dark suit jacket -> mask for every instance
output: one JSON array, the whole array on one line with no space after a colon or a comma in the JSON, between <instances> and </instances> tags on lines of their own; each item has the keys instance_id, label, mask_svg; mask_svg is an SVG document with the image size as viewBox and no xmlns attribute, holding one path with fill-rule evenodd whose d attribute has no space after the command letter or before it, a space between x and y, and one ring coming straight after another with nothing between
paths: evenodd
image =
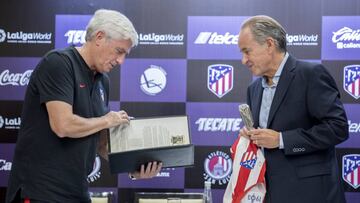
<instances>
[{"instance_id":1,"label":"dark suit jacket","mask_svg":"<svg viewBox=\"0 0 360 203\"><path fill-rule=\"evenodd\" d=\"M340 99L340 95L334 80L322 64L314 64L297 60L290 55L281 74L271 107L268 120L267 128L283 133L284 149L265 149L267 190L266 202L277 203L297 202L302 203L345 202L343 190L335 154L335 146L348 138L348 127L346 115ZM248 87L248 103L252 111L255 127L259 127L259 115L263 90L261 82L263 78L259 78Z\"/></svg>"}]
</instances>

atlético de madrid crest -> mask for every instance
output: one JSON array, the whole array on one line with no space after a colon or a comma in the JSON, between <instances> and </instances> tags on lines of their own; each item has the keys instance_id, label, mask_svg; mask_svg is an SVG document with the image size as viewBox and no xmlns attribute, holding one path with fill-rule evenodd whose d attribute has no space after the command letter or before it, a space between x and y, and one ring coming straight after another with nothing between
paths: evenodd
<instances>
[{"instance_id":1,"label":"atl\u00e9tico de madrid crest","mask_svg":"<svg viewBox=\"0 0 360 203\"><path fill-rule=\"evenodd\" d=\"M222 97L231 91L233 87L233 66L225 64L216 64L208 66L207 79L208 77L207 88L218 97L220 98Z\"/></svg>"},{"instance_id":2,"label":"atl\u00e9tico de madrid crest","mask_svg":"<svg viewBox=\"0 0 360 203\"><path fill-rule=\"evenodd\" d=\"M353 187L355 189L357 189L360 185L360 154L349 154L342 157L342 176L343 180Z\"/></svg>"},{"instance_id":3,"label":"atl\u00e9tico de madrid crest","mask_svg":"<svg viewBox=\"0 0 360 203\"><path fill-rule=\"evenodd\" d=\"M346 92L356 99L359 99L360 97L360 65L349 65L344 67L344 77L343 87Z\"/></svg>"}]
</instances>

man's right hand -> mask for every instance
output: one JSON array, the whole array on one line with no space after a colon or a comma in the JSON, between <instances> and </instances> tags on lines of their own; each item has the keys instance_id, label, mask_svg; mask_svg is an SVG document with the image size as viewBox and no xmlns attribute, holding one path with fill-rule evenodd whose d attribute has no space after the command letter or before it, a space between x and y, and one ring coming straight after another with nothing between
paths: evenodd
<instances>
[{"instance_id":1,"label":"man's right hand","mask_svg":"<svg viewBox=\"0 0 360 203\"><path fill-rule=\"evenodd\" d=\"M113 127L120 125L128 125L130 120L129 117L125 111L121 110L122 111L114 112L116 111L111 111L104 116L107 122L108 126L108 128Z\"/></svg>"}]
</instances>

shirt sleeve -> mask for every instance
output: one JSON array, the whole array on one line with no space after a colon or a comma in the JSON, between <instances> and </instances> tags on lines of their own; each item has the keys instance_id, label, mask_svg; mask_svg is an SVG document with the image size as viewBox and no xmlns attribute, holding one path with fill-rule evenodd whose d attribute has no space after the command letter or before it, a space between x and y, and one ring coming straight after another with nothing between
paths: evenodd
<instances>
[{"instance_id":1,"label":"shirt sleeve","mask_svg":"<svg viewBox=\"0 0 360 203\"><path fill-rule=\"evenodd\" d=\"M53 52L46 56L38 66L36 82L40 97L40 103L45 103L49 101L62 101L70 104L71 105L73 104L74 90L74 84L73 73L70 61L65 57L56 52Z\"/></svg>"}]
</instances>

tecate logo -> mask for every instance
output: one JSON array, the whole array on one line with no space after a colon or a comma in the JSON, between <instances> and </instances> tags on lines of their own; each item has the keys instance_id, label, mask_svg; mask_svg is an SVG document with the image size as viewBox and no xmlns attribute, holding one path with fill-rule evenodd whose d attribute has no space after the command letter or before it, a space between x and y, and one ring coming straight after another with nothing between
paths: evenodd
<instances>
[{"instance_id":1,"label":"tecate logo","mask_svg":"<svg viewBox=\"0 0 360 203\"><path fill-rule=\"evenodd\" d=\"M195 41L194 40L194 44L201 44L220 45L224 45L222 44L229 45L237 45L238 43L238 35L234 35L227 32L223 35L216 32L200 32Z\"/></svg>"},{"instance_id":2,"label":"tecate logo","mask_svg":"<svg viewBox=\"0 0 360 203\"><path fill-rule=\"evenodd\" d=\"M86 40L85 41L86 34L86 30L68 30L64 35L66 38L67 36L67 44L84 44Z\"/></svg>"},{"instance_id":3,"label":"tecate logo","mask_svg":"<svg viewBox=\"0 0 360 203\"><path fill-rule=\"evenodd\" d=\"M235 132L240 130L240 125L242 120L239 118L200 118L196 120L195 124L198 125L198 131L209 131L216 132L218 131Z\"/></svg>"},{"instance_id":4,"label":"tecate logo","mask_svg":"<svg viewBox=\"0 0 360 203\"><path fill-rule=\"evenodd\" d=\"M12 85L15 86L24 86L28 85L30 79L31 73L32 75L33 70L27 70L23 73L10 73L10 71L11 70L7 69L0 73L0 86Z\"/></svg>"}]
</instances>

